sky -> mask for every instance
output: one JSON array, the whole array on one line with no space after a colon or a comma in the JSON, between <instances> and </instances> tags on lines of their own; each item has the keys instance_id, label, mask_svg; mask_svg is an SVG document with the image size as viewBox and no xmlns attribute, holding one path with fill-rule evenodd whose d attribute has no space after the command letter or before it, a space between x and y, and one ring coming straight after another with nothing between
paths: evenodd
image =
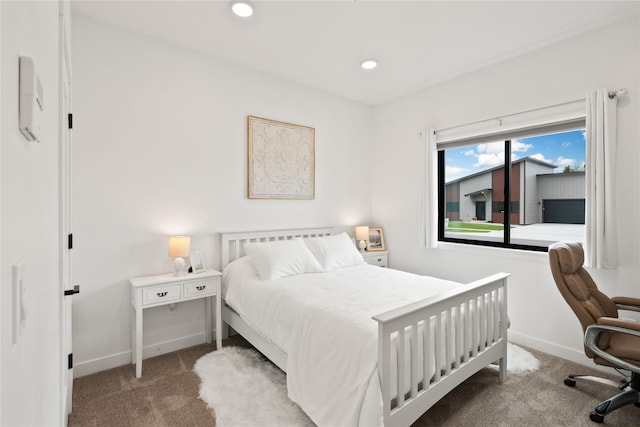
<instances>
[{"instance_id":1,"label":"sky","mask_svg":"<svg viewBox=\"0 0 640 427\"><path fill-rule=\"evenodd\" d=\"M530 157L556 165L555 173L561 173L566 166L577 167L584 167L586 153L585 132L583 129L573 131L516 139L512 141L512 161L524 158ZM488 169L504 164L504 141L475 145L446 150L445 157L446 168L444 181L448 182Z\"/></svg>"}]
</instances>

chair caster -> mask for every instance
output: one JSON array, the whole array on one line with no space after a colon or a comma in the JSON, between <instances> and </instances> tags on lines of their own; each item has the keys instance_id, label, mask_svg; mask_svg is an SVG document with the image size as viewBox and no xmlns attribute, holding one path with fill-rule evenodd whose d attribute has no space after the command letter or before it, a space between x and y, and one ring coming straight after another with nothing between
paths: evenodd
<instances>
[{"instance_id":1,"label":"chair caster","mask_svg":"<svg viewBox=\"0 0 640 427\"><path fill-rule=\"evenodd\" d=\"M591 421L598 423L603 423L604 421L604 416L597 413L598 412L593 411L590 413L590 417Z\"/></svg>"},{"instance_id":2,"label":"chair caster","mask_svg":"<svg viewBox=\"0 0 640 427\"><path fill-rule=\"evenodd\" d=\"M576 381L572 379L568 378L567 377L564 381L564 384L570 387L575 387L576 385Z\"/></svg>"}]
</instances>

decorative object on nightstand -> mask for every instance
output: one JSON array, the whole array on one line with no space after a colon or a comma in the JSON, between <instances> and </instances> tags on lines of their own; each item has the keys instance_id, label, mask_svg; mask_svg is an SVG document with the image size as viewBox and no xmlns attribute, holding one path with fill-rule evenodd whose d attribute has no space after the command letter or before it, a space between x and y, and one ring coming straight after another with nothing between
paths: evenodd
<instances>
[{"instance_id":1,"label":"decorative object on nightstand","mask_svg":"<svg viewBox=\"0 0 640 427\"><path fill-rule=\"evenodd\" d=\"M191 252L190 259L193 274L194 273L200 273L205 271L205 268L202 256L200 252L198 251L193 251L195 252Z\"/></svg>"},{"instance_id":2,"label":"decorative object on nightstand","mask_svg":"<svg viewBox=\"0 0 640 427\"><path fill-rule=\"evenodd\" d=\"M376 251L374 252L369 252L361 253L364 259L367 264L388 268L388 251Z\"/></svg>"},{"instance_id":3,"label":"decorative object on nightstand","mask_svg":"<svg viewBox=\"0 0 640 427\"><path fill-rule=\"evenodd\" d=\"M173 304L189 300L204 299L205 307L205 342L212 342L213 323L215 320L215 330L216 348L220 349L222 344L221 295L220 281L222 273L209 269L197 275L186 275L177 277L170 273L166 274L133 278L129 280L131 287L131 313L132 361L136 366L136 377L140 378L142 374L143 344L143 311L149 308ZM212 304L215 300L215 316L214 318Z\"/></svg>"},{"instance_id":4,"label":"decorative object on nightstand","mask_svg":"<svg viewBox=\"0 0 640 427\"><path fill-rule=\"evenodd\" d=\"M366 251L385 251L386 249L384 238L383 227L368 227L368 233L367 246Z\"/></svg>"},{"instance_id":5,"label":"decorative object on nightstand","mask_svg":"<svg viewBox=\"0 0 640 427\"><path fill-rule=\"evenodd\" d=\"M168 257L175 257L174 263L175 269L175 276L181 276L185 274L185 269L186 263L183 257L188 257L190 254L190 237L186 236L172 236L169 238L168 251Z\"/></svg>"},{"instance_id":6,"label":"decorative object on nightstand","mask_svg":"<svg viewBox=\"0 0 640 427\"><path fill-rule=\"evenodd\" d=\"M366 248L369 235L369 227L367 226L356 226L355 229L356 239L358 242L358 246L361 252L364 252Z\"/></svg>"}]
</instances>

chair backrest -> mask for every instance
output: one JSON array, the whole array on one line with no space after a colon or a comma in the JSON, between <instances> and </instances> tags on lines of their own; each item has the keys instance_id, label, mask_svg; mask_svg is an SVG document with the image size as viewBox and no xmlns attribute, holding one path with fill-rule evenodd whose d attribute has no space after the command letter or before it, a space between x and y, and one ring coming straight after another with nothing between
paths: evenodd
<instances>
[{"instance_id":1,"label":"chair backrest","mask_svg":"<svg viewBox=\"0 0 640 427\"><path fill-rule=\"evenodd\" d=\"M601 317L618 317L618 311L616 305L603 293L599 291L591 276L583 267L584 259L584 252L580 243L574 242L558 242L549 246L549 259L552 275L560 292L580 321L584 333L587 326L597 323L597 319ZM604 348L608 347L610 338L608 333L603 333L598 342L598 347ZM585 353L592 359L595 355L585 347Z\"/></svg>"}]
</instances>

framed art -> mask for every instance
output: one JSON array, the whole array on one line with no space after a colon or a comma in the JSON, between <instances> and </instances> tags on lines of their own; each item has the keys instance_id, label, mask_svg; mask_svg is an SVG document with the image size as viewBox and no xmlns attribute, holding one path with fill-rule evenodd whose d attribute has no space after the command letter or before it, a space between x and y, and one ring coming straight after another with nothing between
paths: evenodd
<instances>
[{"instance_id":1,"label":"framed art","mask_svg":"<svg viewBox=\"0 0 640 427\"><path fill-rule=\"evenodd\" d=\"M195 273L200 273L205 271L205 268L202 256L200 252L191 252L190 256L190 260L192 268L192 272Z\"/></svg>"},{"instance_id":2,"label":"framed art","mask_svg":"<svg viewBox=\"0 0 640 427\"><path fill-rule=\"evenodd\" d=\"M366 251L382 251L386 250L386 245L385 245L383 229L382 227L369 227L369 238L368 236Z\"/></svg>"},{"instance_id":3,"label":"framed art","mask_svg":"<svg viewBox=\"0 0 640 427\"><path fill-rule=\"evenodd\" d=\"M295 199L310 200L315 198L315 129L311 127L292 124L248 115L248 199Z\"/></svg>"}]
</instances>

